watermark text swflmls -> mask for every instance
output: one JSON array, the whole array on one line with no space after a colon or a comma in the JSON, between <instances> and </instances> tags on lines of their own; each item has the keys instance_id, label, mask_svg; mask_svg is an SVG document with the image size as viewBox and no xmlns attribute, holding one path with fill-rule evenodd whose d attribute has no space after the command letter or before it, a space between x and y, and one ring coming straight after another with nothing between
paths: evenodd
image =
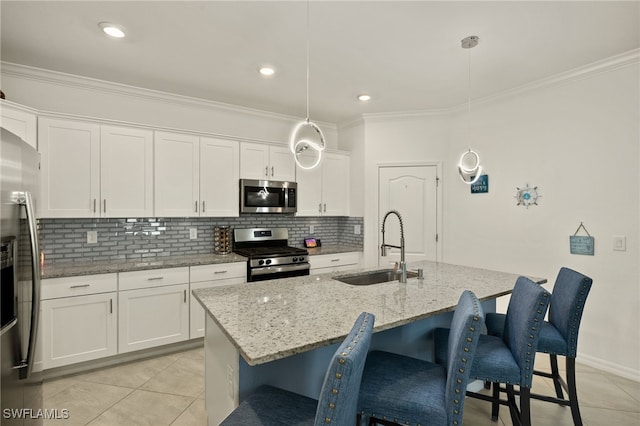
<instances>
[{"instance_id":1,"label":"watermark text swflmls","mask_svg":"<svg viewBox=\"0 0 640 426\"><path fill-rule=\"evenodd\" d=\"M7 419L69 419L70 414L68 409L43 409L21 408L6 408L2 410L2 418Z\"/></svg>"}]
</instances>

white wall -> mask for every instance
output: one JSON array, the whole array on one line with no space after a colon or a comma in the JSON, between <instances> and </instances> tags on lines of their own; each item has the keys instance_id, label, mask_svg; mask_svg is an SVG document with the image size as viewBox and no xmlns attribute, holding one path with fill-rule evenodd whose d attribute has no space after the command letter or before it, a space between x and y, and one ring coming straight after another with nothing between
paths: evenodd
<instances>
[{"instance_id":1,"label":"white wall","mask_svg":"<svg viewBox=\"0 0 640 426\"><path fill-rule=\"evenodd\" d=\"M12 64L0 63L2 89L8 100L42 111L71 114L94 118L107 119L180 130L203 132L245 139L287 144L293 127L299 118L223 104L82 77ZM334 123L316 122L322 128L329 149L337 149L337 129Z\"/></svg>"},{"instance_id":2,"label":"white wall","mask_svg":"<svg viewBox=\"0 0 640 426\"><path fill-rule=\"evenodd\" d=\"M639 267L640 207L639 68L637 59L632 64L531 90L473 105L470 121L466 113L452 113L445 117L437 116L366 119L365 164L365 234L366 260L370 265L376 255L371 242L377 242L378 224L371 222L377 215L377 163L395 161L442 160L444 165L444 224L443 239L444 261L548 278L550 290L560 267L567 266L591 276L594 282L585 310L580 331L579 360L640 381L640 272ZM470 145L478 151L489 176L490 193L471 195L469 187L460 181L455 167L460 156ZM570 255L568 240L582 221L595 239L595 256ZM527 208L515 204L516 187L539 186L540 205ZM626 235L627 251L612 251L612 235Z\"/></svg>"}]
</instances>

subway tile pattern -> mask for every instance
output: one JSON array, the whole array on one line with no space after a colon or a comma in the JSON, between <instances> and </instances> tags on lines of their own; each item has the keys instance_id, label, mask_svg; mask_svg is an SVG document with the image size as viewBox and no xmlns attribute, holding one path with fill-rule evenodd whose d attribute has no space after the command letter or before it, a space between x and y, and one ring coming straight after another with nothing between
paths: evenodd
<instances>
[{"instance_id":1,"label":"subway tile pattern","mask_svg":"<svg viewBox=\"0 0 640 426\"><path fill-rule=\"evenodd\" d=\"M356 225L363 229L363 217L297 217L281 215L262 215L256 214L237 217L209 218L90 218L68 219L39 219L39 227L41 248L47 263L81 262L137 259L146 260L157 257L213 253L213 227L218 226L229 226L233 228L268 227L284 227L289 230L289 245L301 247L305 237L312 236L321 239L324 245L346 245L363 248L363 235L354 233ZM87 244L87 235L88 231L95 231L97 235L97 243ZM189 239L191 227L197 229L197 239ZM314 226L314 232L310 233L310 226Z\"/></svg>"}]
</instances>

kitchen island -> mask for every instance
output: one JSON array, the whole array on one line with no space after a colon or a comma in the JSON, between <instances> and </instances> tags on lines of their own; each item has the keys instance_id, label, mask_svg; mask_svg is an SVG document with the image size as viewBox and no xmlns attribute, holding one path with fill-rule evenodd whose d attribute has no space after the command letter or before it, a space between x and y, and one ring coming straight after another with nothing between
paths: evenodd
<instances>
[{"instance_id":1,"label":"kitchen island","mask_svg":"<svg viewBox=\"0 0 640 426\"><path fill-rule=\"evenodd\" d=\"M365 310L376 315L372 349L381 349L425 359L432 359L432 330L439 326L448 326L460 294L465 289L471 289L483 303L486 312L495 310L495 298L510 293L519 275L436 262L419 262L408 265L410 270L423 269L424 279L410 278L405 285L395 281L363 286L348 285L333 278L345 272L283 279L198 290L192 292L207 312L205 343L205 401L209 425L216 425L243 399L259 385L266 383L317 398L328 362L335 349L349 331L358 315ZM533 278L535 282L544 283L544 279Z\"/></svg>"}]
</instances>

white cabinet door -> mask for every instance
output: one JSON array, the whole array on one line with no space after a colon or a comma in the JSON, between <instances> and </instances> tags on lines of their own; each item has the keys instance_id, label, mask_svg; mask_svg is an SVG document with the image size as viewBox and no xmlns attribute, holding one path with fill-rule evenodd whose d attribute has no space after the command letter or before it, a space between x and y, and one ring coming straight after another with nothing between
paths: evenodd
<instances>
[{"instance_id":1,"label":"white cabinet door","mask_svg":"<svg viewBox=\"0 0 640 426\"><path fill-rule=\"evenodd\" d=\"M312 275L350 270L356 269L360 267L361 259L361 252L346 252L342 253L309 256L310 268L310 275Z\"/></svg>"},{"instance_id":2,"label":"white cabinet door","mask_svg":"<svg viewBox=\"0 0 640 426\"><path fill-rule=\"evenodd\" d=\"M269 160L270 164L269 173L269 179L280 181L296 181L296 164L292 154L288 147L279 147L271 146L269 149Z\"/></svg>"},{"instance_id":3,"label":"white cabinet door","mask_svg":"<svg viewBox=\"0 0 640 426\"><path fill-rule=\"evenodd\" d=\"M182 284L125 291L119 291L119 353L123 353L181 341L189 339L189 305L188 296L189 284Z\"/></svg>"},{"instance_id":4,"label":"white cabinet door","mask_svg":"<svg viewBox=\"0 0 640 426\"><path fill-rule=\"evenodd\" d=\"M200 216L219 217L225 217L238 216L239 212L239 143L235 141L200 137Z\"/></svg>"},{"instance_id":5,"label":"white cabinet door","mask_svg":"<svg viewBox=\"0 0 640 426\"><path fill-rule=\"evenodd\" d=\"M249 179L260 179L262 180L269 179L270 174L269 165L269 146L267 145L254 143L242 142L241 147L240 162L241 166L240 173L242 178Z\"/></svg>"},{"instance_id":6,"label":"white cabinet door","mask_svg":"<svg viewBox=\"0 0 640 426\"><path fill-rule=\"evenodd\" d=\"M346 155L333 153L325 153L320 164L314 169L307 169L297 168L298 195L298 216L349 216L349 205L350 157Z\"/></svg>"},{"instance_id":7,"label":"white cabinet door","mask_svg":"<svg viewBox=\"0 0 640 426\"><path fill-rule=\"evenodd\" d=\"M98 204L100 199L100 130L98 124L47 118L40 118L38 122L39 126L39 145L41 156L41 197L39 205L39 217L92 217L99 216Z\"/></svg>"},{"instance_id":8,"label":"white cabinet door","mask_svg":"<svg viewBox=\"0 0 640 426\"><path fill-rule=\"evenodd\" d=\"M184 134L161 132L155 132L155 215L165 217L183 217L198 216L200 211L199 200L199 141L197 136Z\"/></svg>"},{"instance_id":9,"label":"white cabinet door","mask_svg":"<svg viewBox=\"0 0 640 426\"><path fill-rule=\"evenodd\" d=\"M247 179L290 181L295 181L296 164L293 155L287 147L272 146L265 144L243 142L241 144L240 165L241 163L240 173L241 177Z\"/></svg>"},{"instance_id":10,"label":"white cabinet door","mask_svg":"<svg viewBox=\"0 0 640 426\"><path fill-rule=\"evenodd\" d=\"M329 216L349 216L349 204L350 196L349 191L350 173L349 169L350 157L345 155L327 153L322 160L322 214Z\"/></svg>"},{"instance_id":11,"label":"white cabinet door","mask_svg":"<svg viewBox=\"0 0 640 426\"><path fill-rule=\"evenodd\" d=\"M41 308L43 368L47 369L100 358L117 354L117 297L115 292L100 294L96 294L47 300L41 301Z\"/></svg>"},{"instance_id":12,"label":"white cabinet door","mask_svg":"<svg viewBox=\"0 0 640 426\"><path fill-rule=\"evenodd\" d=\"M153 215L153 132L146 130L122 127L106 126L101 126L101 136L100 140L101 152L101 217L147 217Z\"/></svg>"},{"instance_id":13,"label":"white cabinet door","mask_svg":"<svg viewBox=\"0 0 640 426\"><path fill-rule=\"evenodd\" d=\"M312 169L304 169L297 167L297 216L320 216L322 212L322 164Z\"/></svg>"},{"instance_id":14,"label":"white cabinet door","mask_svg":"<svg viewBox=\"0 0 640 426\"><path fill-rule=\"evenodd\" d=\"M32 146L37 149L37 114L21 108L17 105L13 105L5 101L1 101L0 106L1 104L0 126L17 135Z\"/></svg>"},{"instance_id":15,"label":"white cabinet door","mask_svg":"<svg viewBox=\"0 0 640 426\"><path fill-rule=\"evenodd\" d=\"M191 293L190 300L190 338L192 339L204 336L205 330L205 313L204 309ZM242 284L246 281L244 277L239 278L234 278L199 282L190 284L190 289L193 290L227 285Z\"/></svg>"}]
</instances>

